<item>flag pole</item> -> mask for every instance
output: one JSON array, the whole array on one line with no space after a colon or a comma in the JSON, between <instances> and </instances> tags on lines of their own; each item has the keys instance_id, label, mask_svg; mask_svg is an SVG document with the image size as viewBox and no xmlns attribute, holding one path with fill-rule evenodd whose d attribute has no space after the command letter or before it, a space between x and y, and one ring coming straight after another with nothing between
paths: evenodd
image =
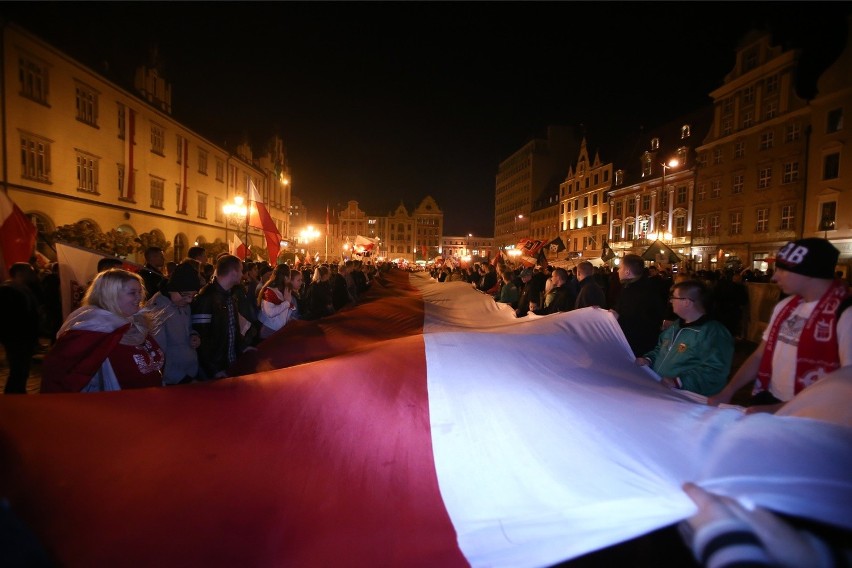
<instances>
[{"instance_id":1,"label":"flag pole","mask_svg":"<svg viewBox=\"0 0 852 568\"><path fill-rule=\"evenodd\" d=\"M245 234L244 253L243 262L247 261L248 252L249 232L250 213L251 195L251 191L248 187L247 194L246 217L245 216L246 229Z\"/></svg>"}]
</instances>

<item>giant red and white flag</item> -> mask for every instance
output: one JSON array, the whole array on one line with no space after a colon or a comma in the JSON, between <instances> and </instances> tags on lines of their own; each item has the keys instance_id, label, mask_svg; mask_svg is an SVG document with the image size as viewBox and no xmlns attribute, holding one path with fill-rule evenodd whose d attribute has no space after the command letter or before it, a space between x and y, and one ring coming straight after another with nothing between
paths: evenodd
<instances>
[{"instance_id":1,"label":"giant red and white flag","mask_svg":"<svg viewBox=\"0 0 852 568\"><path fill-rule=\"evenodd\" d=\"M103 252L61 242L56 242L57 261L59 268L61 299L64 320L70 313L81 306L82 299L89 285L97 273L97 265L100 260L109 256L111 256ZM123 259L121 268L137 273L141 265Z\"/></svg>"},{"instance_id":2,"label":"giant red and white flag","mask_svg":"<svg viewBox=\"0 0 852 568\"><path fill-rule=\"evenodd\" d=\"M9 197L6 192L0 191L0 268L2 278L6 279L6 272L11 265L17 262L28 262L34 251L37 232L35 225Z\"/></svg>"},{"instance_id":3,"label":"giant red and white flag","mask_svg":"<svg viewBox=\"0 0 852 568\"><path fill-rule=\"evenodd\" d=\"M276 265L280 249L280 244L282 237L271 216L263 200L252 181L250 181L250 217L249 222L250 226L261 229L263 231L266 241L270 264Z\"/></svg>"},{"instance_id":4,"label":"giant red and white flag","mask_svg":"<svg viewBox=\"0 0 852 568\"><path fill-rule=\"evenodd\" d=\"M229 243L229 253L241 259L246 260L248 257L248 250L244 242L240 238L237 234L233 234L231 241Z\"/></svg>"},{"instance_id":5,"label":"giant red and white flag","mask_svg":"<svg viewBox=\"0 0 852 568\"><path fill-rule=\"evenodd\" d=\"M423 273L395 270L379 275L357 305L315 321L295 320L236 361L230 379L178 386L106 393L0 397L0 493L59 565L95 565L533 567L554 565L676 523L697 511L680 486L690 480L710 491L776 511L851 529L852 435L848 406L852 369L842 370L803 391L787 415L747 414L736 408L708 407L663 386L648 367L638 367L616 320L608 311L591 308L553 315L516 318L512 309L459 282L436 283Z\"/></svg>"}]
</instances>

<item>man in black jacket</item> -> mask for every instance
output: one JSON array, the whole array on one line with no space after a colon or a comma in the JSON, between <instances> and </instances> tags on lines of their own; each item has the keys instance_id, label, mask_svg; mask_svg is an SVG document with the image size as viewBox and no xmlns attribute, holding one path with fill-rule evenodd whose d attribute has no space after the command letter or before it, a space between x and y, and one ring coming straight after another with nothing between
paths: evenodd
<instances>
[{"instance_id":1,"label":"man in black jacket","mask_svg":"<svg viewBox=\"0 0 852 568\"><path fill-rule=\"evenodd\" d=\"M533 311L537 315L546 315L561 312L569 311L574 309L576 298L569 285L569 278L566 270L562 268L555 268L552 273L552 288L547 293L542 307Z\"/></svg>"},{"instance_id":2,"label":"man in black jacket","mask_svg":"<svg viewBox=\"0 0 852 568\"><path fill-rule=\"evenodd\" d=\"M649 279L641 255L629 254L622 259L618 272L621 288L618 298L612 310L635 356L640 357L655 347L661 329L665 306L658 289Z\"/></svg>"},{"instance_id":3,"label":"man in black jacket","mask_svg":"<svg viewBox=\"0 0 852 568\"><path fill-rule=\"evenodd\" d=\"M533 269L526 268L521 271L520 278L522 285L520 297L518 303L518 307L515 311L516 317L525 317L531 308L531 304L535 304L531 309L538 309L541 299L542 292L544 288L543 284L534 276Z\"/></svg>"},{"instance_id":4,"label":"man in black jacket","mask_svg":"<svg viewBox=\"0 0 852 568\"><path fill-rule=\"evenodd\" d=\"M586 260L577 265L578 292L575 304L575 308L579 309L584 307L595 306L606 308L606 299L604 291L599 285L594 277L595 270L592 264Z\"/></svg>"}]
</instances>

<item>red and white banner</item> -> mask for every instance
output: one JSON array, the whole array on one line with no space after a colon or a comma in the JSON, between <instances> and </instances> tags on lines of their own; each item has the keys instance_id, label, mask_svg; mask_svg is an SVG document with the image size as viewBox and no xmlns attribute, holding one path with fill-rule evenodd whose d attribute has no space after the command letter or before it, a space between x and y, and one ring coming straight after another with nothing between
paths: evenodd
<instances>
[{"instance_id":1,"label":"red and white banner","mask_svg":"<svg viewBox=\"0 0 852 568\"><path fill-rule=\"evenodd\" d=\"M35 225L9 197L5 192L0 191L0 276L4 281L7 276L7 269L16 262L28 262L34 251L37 233Z\"/></svg>"},{"instance_id":2,"label":"red and white banner","mask_svg":"<svg viewBox=\"0 0 852 568\"><path fill-rule=\"evenodd\" d=\"M134 201L135 197L135 173L134 155L135 135L136 127L135 123L136 119L136 112L129 107L125 107L125 130L124 153L124 181L121 190L121 197L126 200L130 201Z\"/></svg>"},{"instance_id":3,"label":"red and white banner","mask_svg":"<svg viewBox=\"0 0 852 568\"><path fill-rule=\"evenodd\" d=\"M280 249L280 244L282 237L275 224L263 200L252 181L250 179L250 192L249 196L250 204L250 217L249 222L250 226L261 229L263 231L266 241L270 264L276 265Z\"/></svg>"},{"instance_id":4,"label":"red and white banner","mask_svg":"<svg viewBox=\"0 0 852 568\"><path fill-rule=\"evenodd\" d=\"M97 273L97 264L103 258L110 256L102 252L57 241L56 248L59 271L63 317L63 321L74 310L80 307L82 299L89 285ZM121 268L134 272L138 271L141 266L132 262L123 260Z\"/></svg>"},{"instance_id":5,"label":"red and white banner","mask_svg":"<svg viewBox=\"0 0 852 568\"><path fill-rule=\"evenodd\" d=\"M393 270L379 275L357 305L316 321L295 320L236 361L233 378L197 384L108 393L0 397L0 493L59 565L437 566L548 567L674 524L697 510L680 486L692 481L709 491L784 513L852 529L849 504L852 500L852 428L848 415L848 397L820 389L846 388L852 377L826 377L799 395L788 415L744 414L740 409L705 406L663 386L648 368L638 366L612 314L592 308L545 316L514 317L514 311L460 282L436 283L427 274ZM839 408L846 422L826 421Z\"/></svg>"}]
</instances>

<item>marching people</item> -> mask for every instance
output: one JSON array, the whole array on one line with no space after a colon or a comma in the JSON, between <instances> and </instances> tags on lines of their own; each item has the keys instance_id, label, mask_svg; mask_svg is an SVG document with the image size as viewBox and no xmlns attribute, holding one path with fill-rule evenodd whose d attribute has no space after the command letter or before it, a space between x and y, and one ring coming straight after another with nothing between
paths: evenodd
<instances>
[{"instance_id":1,"label":"marching people","mask_svg":"<svg viewBox=\"0 0 852 568\"><path fill-rule=\"evenodd\" d=\"M152 297L146 305L163 313L165 320L154 334L154 338L165 353L165 366L163 370L163 385L172 385L189 383L197 378L199 367L197 350L200 344L200 336L192 327L192 318L190 305L200 288L197 264L188 258L177 266L169 278L163 290Z\"/></svg>"},{"instance_id":2,"label":"marching people","mask_svg":"<svg viewBox=\"0 0 852 568\"><path fill-rule=\"evenodd\" d=\"M134 388L161 386L165 353L154 338L157 329L162 323L162 315L150 310L142 310L145 291L143 279L135 273L113 268L97 274L85 294L81 307L71 313L59 330L57 341L48 353L43 363L41 393L110 391Z\"/></svg>"},{"instance_id":3,"label":"marching people","mask_svg":"<svg viewBox=\"0 0 852 568\"><path fill-rule=\"evenodd\" d=\"M838 368L852 364L852 309L840 309L849 295L848 287L842 281L835 279L835 269L840 253L828 240L818 238L806 238L787 243L777 254L772 282L776 283L787 296L776 305L762 339L756 350L740 367L722 391L708 400L708 404L728 403L738 391L755 380L752 397L748 404L747 413L764 412L773 413L802 390Z\"/></svg>"},{"instance_id":4,"label":"marching people","mask_svg":"<svg viewBox=\"0 0 852 568\"><path fill-rule=\"evenodd\" d=\"M4 347L9 367L9 375L4 390L4 394L26 394L26 387L30 372L31 363L39 337L39 304L38 299L32 288L38 282L36 272L30 264L25 262L16 262L9 269L9 279L0 286L0 342Z\"/></svg>"},{"instance_id":5,"label":"marching people","mask_svg":"<svg viewBox=\"0 0 852 568\"><path fill-rule=\"evenodd\" d=\"M285 264L279 264L274 268L270 277L262 286L258 292L257 299L259 306L259 320L261 324L259 336L262 341L286 325L297 308L296 301L293 297L291 283L291 269Z\"/></svg>"},{"instance_id":6,"label":"marching people","mask_svg":"<svg viewBox=\"0 0 852 568\"><path fill-rule=\"evenodd\" d=\"M641 366L650 365L661 378L662 384L674 389L682 389L705 395L717 394L724 386L730 371L734 349L733 338L723 324L708 317L706 307L708 291L700 281L688 280L672 285L670 300L678 319L661 333L656 347L635 360Z\"/></svg>"},{"instance_id":7,"label":"marching people","mask_svg":"<svg viewBox=\"0 0 852 568\"><path fill-rule=\"evenodd\" d=\"M191 304L193 329L199 334L201 342L198 351L201 378L214 379L228 377L227 370L240 354L250 347L246 342L240 326L238 300L233 291L235 287L240 285L242 277L242 261L234 255L226 254L218 257L213 280L202 288Z\"/></svg>"},{"instance_id":8,"label":"marching people","mask_svg":"<svg viewBox=\"0 0 852 568\"><path fill-rule=\"evenodd\" d=\"M635 254L627 254L622 259L618 272L620 290L611 311L616 318L636 358L642 356L655 347L661 329L664 313L664 304L659 294L659 290L648 278L642 257Z\"/></svg>"}]
</instances>

